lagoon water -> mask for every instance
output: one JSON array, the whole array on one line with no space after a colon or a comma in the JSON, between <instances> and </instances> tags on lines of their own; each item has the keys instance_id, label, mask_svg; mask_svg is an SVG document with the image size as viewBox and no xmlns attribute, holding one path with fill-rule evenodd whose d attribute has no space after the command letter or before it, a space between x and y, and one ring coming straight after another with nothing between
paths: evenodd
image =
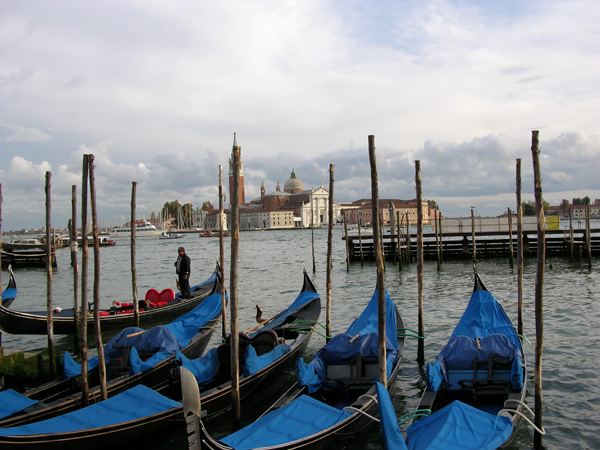
<instances>
[{"instance_id":1,"label":"lagoon water","mask_svg":"<svg viewBox=\"0 0 600 450\"><path fill-rule=\"evenodd\" d=\"M547 261L544 287L543 420L547 434L542 440L547 449L600 449L600 388L598 372L600 365L600 308L597 302L600 290L599 260L595 257L591 271L585 263L555 258ZM313 274L312 230L245 232L240 233L238 286L240 330L254 326L255 305L259 304L264 311L263 317L270 317L292 301L301 288L303 266L308 271L325 304L327 229L314 230L316 270ZM435 260L424 265L425 361L432 361L447 341L468 302L473 283L472 264L466 261L447 261L438 272ZM138 238L136 255L137 282L140 299L149 288L175 288L174 262L177 256L176 248L183 244L192 261L191 284L199 282L209 275L219 254L219 240L215 238L199 238L197 234L189 234L183 239ZM344 331L362 310L373 293L376 277L375 263L353 262L347 272L342 227L334 228L332 284L332 327L334 333ZM130 239L117 239L117 246L100 249L101 276L100 289L102 307L108 307L114 301L131 301ZM393 400L398 416L414 410L424 387L423 370L416 362L417 340L407 340L400 374L394 386ZM406 327L417 329L417 271L415 262L399 271L398 266L387 262L386 267L386 288L398 306ZM479 260L478 269L486 286L500 302L515 325L517 316L516 272L506 260ZM44 269L15 269L19 295L12 308L25 311L46 309L46 273ZM535 333L534 311L535 259L526 259L524 270L524 327L532 346L524 348L529 368L529 406L533 408L533 372ZM71 307L73 302L73 282L69 249L57 252L58 267L53 274L53 306ZM46 338L42 336L14 336L3 334L2 345L9 349L37 350L45 348ZM367 434L359 436L344 448L359 449L382 449L378 428L374 425ZM533 430L523 422L512 450L532 448ZM308 361L324 343L324 337L314 334L305 357ZM177 438L159 448L187 449L185 438ZM92 301L93 273L93 252L90 251L88 301ZM69 349L70 338L61 336L56 339L59 350ZM229 288L229 241L226 237L226 283ZM2 271L2 285L7 285L7 272ZM324 307L320 322L325 323ZM265 404L273 398L264 398Z\"/></svg>"}]
</instances>

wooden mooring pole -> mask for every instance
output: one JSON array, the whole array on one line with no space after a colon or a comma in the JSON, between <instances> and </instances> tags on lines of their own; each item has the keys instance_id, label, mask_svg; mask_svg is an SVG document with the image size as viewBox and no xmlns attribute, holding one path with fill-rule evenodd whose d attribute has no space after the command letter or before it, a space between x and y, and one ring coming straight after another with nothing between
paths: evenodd
<instances>
[{"instance_id":1,"label":"wooden mooring pole","mask_svg":"<svg viewBox=\"0 0 600 450\"><path fill-rule=\"evenodd\" d=\"M82 391L82 406L89 406L89 392L87 363L88 359L87 352L87 317L88 313L87 302L87 290L88 262L88 242L87 238L88 216L88 187L89 155L83 154L82 179L82 205L81 212L82 218L81 233L82 237L81 276L81 345Z\"/></svg>"},{"instance_id":2,"label":"wooden mooring pole","mask_svg":"<svg viewBox=\"0 0 600 450\"><path fill-rule=\"evenodd\" d=\"M75 329L74 342L74 348L76 352L80 352L81 346L81 336L80 317L82 313L79 303L79 267L77 253L77 204L76 185L72 185L72 196L71 200L72 204L72 216L69 230L70 238L71 263L73 271L73 281L74 287L73 291L74 295L74 325ZM85 309L83 309L83 313L85 313Z\"/></svg>"},{"instance_id":3,"label":"wooden mooring pole","mask_svg":"<svg viewBox=\"0 0 600 450\"><path fill-rule=\"evenodd\" d=\"M437 270L440 271L441 269L441 253L440 236L439 229L437 225L437 217L438 215L436 211L434 218L435 225L435 236L436 250Z\"/></svg>"},{"instance_id":4,"label":"wooden mooring pole","mask_svg":"<svg viewBox=\"0 0 600 450\"><path fill-rule=\"evenodd\" d=\"M361 231L362 221L360 216L359 214L358 222L358 226L359 246L360 250L361 266L365 265L364 264L364 259L362 243ZM361 214L363 213L358 213Z\"/></svg>"},{"instance_id":5,"label":"wooden mooring pole","mask_svg":"<svg viewBox=\"0 0 600 450\"><path fill-rule=\"evenodd\" d=\"M423 365L425 361L424 352L424 326L423 295L423 231L422 208L421 172L420 165L420 161L416 160L415 163L415 178L417 199L417 273L418 295L418 334L420 338L418 341L418 348L417 361L419 365Z\"/></svg>"},{"instance_id":6,"label":"wooden mooring pole","mask_svg":"<svg viewBox=\"0 0 600 450\"><path fill-rule=\"evenodd\" d=\"M139 327L139 310L137 286L136 256L136 229L135 225L136 209L136 191L137 183L132 181L131 208L131 231L130 242L131 246L130 251L132 283L132 290L134 306L134 322L133 326Z\"/></svg>"},{"instance_id":7,"label":"wooden mooring pole","mask_svg":"<svg viewBox=\"0 0 600 450\"><path fill-rule=\"evenodd\" d=\"M523 281L524 259L523 243L522 222L522 213L523 211L521 197L521 159L516 159L516 192L517 214L517 281L518 313L518 325L517 330L518 334L522 336L524 334L523 323Z\"/></svg>"},{"instance_id":8,"label":"wooden mooring pole","mask_svg":"<svg viewBox=\"0 0 600 450\"><path fill-rule=\"evenodd\" d=\"M545 266L545 223L543 207L542 186L540 163L539 158L540 154L539 145L539 131L535 130L532 133L532 145L531 149L532 153L534 177L534 189L537 218L537 267L535 283L535 317L536 333L535 356L535 424L538 430L543 429L542 416L543 412L542 403L542 365L543 343L543 289ZM534 446L537 450L542 448L542 434L537 430L534 430Z\"/></svg>"},{"instance_id":9,"label":"wooden mooring pole","mask_svg":"<svg viewBox=\"0 0 600 450\"><path fill-rule=\"evenodd\" d=\"M223 200L222 169L222 165L219 165L219 245L220 265L221 287L222 324L222 340L225 341L227 336L227 323L225 278L224 273L225 273L224 266L224 238L223 215L224 209Z\"/></svg>"},{"instance_id":10,"label":"wooden mooring pole","mask_svg":"<svg viewBox=\"0 0 600 450\"><path fill-rule=\"evenodd\" d=\"M440 265L444 264L443 263L444 258L443 253L444 253L443 246L443 232L442 223L441 212L438 210L437 218L436 219L439 227L440 241Z\"/></svg>"},{"instance_id":11,"label":"wooden mooring pole","mask_svg":"<svg viewBox=\"0 0 600 450\"><path fill-rule=\"evenodd\" d=\"M315 254L314 233L314 211L311 205L311 233L312 253L312 259L313 265L312 263L313 270L313 274L316 273L316 265Z\"/></svg>"},{"instance_id":12,"label":"wooden mooring pole","mask_svg":"<svg viewBox=\"0 0 600 450\"><path fill-rule=\"evenodd\" d=\"M512 209L508 208L508 218L509 240L509 255L510 253L509 260L511 268L511 270L514 266L513 243L513 238L512 217L511 210Z\"/></svg>"},{"instance_id":13,"label":"wooden mooring pole","mask_svg":"<svg viewBox=\"0 0 600 450\"><path fill-rule=\"evenodd\" d=\"M329 171L330 176L329 183L329 215L327 250L326 286L326 342L329 342L331 335L331 289L332 253L333 227L333 200L334 178L334 164L329 164Z\"/></svg>"},{"instance_id":14,"label":"wooden mooring pole","mask_svg":"<svg viewBox=\"0 0 600 450\"><path fill-rule=\"evenodd\" d=\"M238 273L239 215L239 205L240 197L239 193L240 177L240 160L241 148L234 144L233 151L233 178L231 198L231 215L232 219L231 232L230 293L231 323L230 327L231 339L231 375L232 397L232 430L235 431L240 428L241 418L241 411L239 385L239 333L238 310L238 291L237 287L238 279Z\"/></svg>"},{"instance_id":15,"label":"wooden mooring pole","mask_svg":"<svg viewBox=\"0 0 600 450\"><path fill-rule=\"evenodd\" d=\"M47 325L48 343L49 365L50 372L53 377L57 375L53 326L52 293L52 250L51 227L51 172L47 171L45 175L46 181L45 187L46 199L46 229L45 238L47 284Z\"/></svg>"},{"instance_id":16,"label":"wooden mooring pole","mask_svg":"<svg viewBox=\"0 0 600 450\"><path fill-rule=\"evenodd\" d=\"M476 240L475 223L474 208L472 207L471 206L471 210L472 240L472 256L474 264L478 263L477 262Z\"/></svg>"},{"instance_id":17,"label":"wooden mooring pole","mask_svg":"<svg viewBox=\"0 0 600 450\"><path fill-rule=\"evenodd\" d=\"M1 230L2 220L2 185L0 182L0 250L2 246ZM0 358L3 354L2 345L2 334L0 331ZM1 287L2 286L1 279L1 269L0 272L0 291L2 290ZM0 292L0 305L2 305L2 296ZM0 268L1 266L1 251L0 253Z\"/></svg>"},{"instance_id":18,"label":"wooden mooring pole","mask_svg":"<svg viewBox=\"0 0 600 450\"><path fill-rule=\"evenodd\" d=\"M100 257L98 233L96 198L94 167L94 155L90 154L88 159L89 167L90 199L92 218L93 244L94 246L94 284L93 288L94 304L94 326L96 338L100 384L102 399L106 400L108 396L107 391L106 366L101 332L100 319ZM135 225L133 222L131 226L133 237ZM87 235L82 235L82 240L87 240Z\"/></svg>"},{"instance_id":19,"label":"wooden mooring pole","mask_svg":"<svg viewBox=\"0 0 600 450\"><path fill-rule=\"evenodd\" d=\"M349 244L350 242L348 234L348 227L346 211L344 209L343 213L344 231L345 238L346 258L346 262L347 270L349 273L350 267L350 259Z\"/></svg>"},{"instance_id":20,"label":"wooden mooring pole","mask_svg":"<svg viewBox=\"0 0 600 450\"><path fill-rule=\"evenodd\" d=\"M378 204L378 187L377 170L374 139L373 135L368 135L369 157L371 169L372 212L373 222L373 241L375 249L377 272L377 289L378 311L378 331L379 365L379 381L387 388L387 377L386 354L385 339L386 333L385 300L385 277L382 251L380 237L380 230Z\"/></svg>"},{"instance_id":21,"label":"wooden mooring pole","mask_svg":"<svg viewBox=\"0 0 600 450\"><path fill-rule=\"evenodd\" d=\"M586 218L586 241L587 255L588 263L590 270L592 267L592 255L591 246L590 215L590 207L587 203L585 212Z\"/></svg>"},{"instance_id":22,"label":"wooden mooring pole","mask_svg":"<svg viewBox=\"0 0 600 450\"><path fill-rule=\"evenodd\" d=\"M396 250L398 254L398 259L399 271L403 270L402 269L403 259L402 251L401 230L401 216L400 211L396 211L396 216L397 238L397 246Z\"/></svg>"}]
</instances>

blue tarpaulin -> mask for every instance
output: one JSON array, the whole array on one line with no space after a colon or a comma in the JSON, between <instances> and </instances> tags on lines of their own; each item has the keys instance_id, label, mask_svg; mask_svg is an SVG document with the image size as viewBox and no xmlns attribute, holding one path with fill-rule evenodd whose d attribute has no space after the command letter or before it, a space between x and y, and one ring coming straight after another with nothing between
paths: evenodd
<instances>
[{"instance_id":1,"label":"blue tarpaulin","mask_svg":"<svg viewBox=\"0 0 600 450\"><path fill-rule=\"evenodd\" d=\"M189 359L179 352L175 355L175 358L182 361L182 366L189 370L195 377L197 382L200 386L213 379L218 373L220 365L217 351L217 347L214 347L203 356L195 359Z\"/></svg>"},{"instance_id":2,"label":"blue tarpaulin","mask_svg":"<svg viewBox=\"0 0 600 450\"><path fill-rule=\"evenodd\" d=\"M0 436L20 436L69 432L92 429L108 426L143 418L174 408L182 407L180 403L167 398L141 384L122 393L108 399L81 409L56 417L47 420L15 427L0 429Z\"/></svg>"},{"instance_id":3,"label":"blue tarpaulin","mask_svg":"<svg viewBox=\"0 0 600 450\"><path fill-rule=\"evenodd\" d=\"M258 356L253 346L249 345L246 350L245 360L244 375L248 376L259 371L285 355L285 354L291 350L290 346L286 344L280 344L270 351L262 355Z\"/></svg>"},{"instance_id":4,"label":"blue tarpaulin","mask_svg":"<svg viewBox=\"0 0 600 450\"><path fill-rule=\"evenodd\" d=\"M455 401L448 406L427 417L414 422L407 430L407 442L409 450L494 450L506 441L512 432L512 422L508 417L489 414L459 401Z\"/></svg>"},{"instance_id":5,"label":"blue tarpaulin","mask_svg":"<svg viewBox=\"0 0 600 450\"><path fill-rule=\"evenodd\" d=\"M327 365L347 363L358 355L379 357L378 344L378 311L377 290L375 290L370 302L358 318L352 323L347 332L336 335L323 347L318 351L310 364L306 365L301 357L298 363L298 381L301 386L308 386L310 394L314 392L326 381ZM385 293L386 307L386 348L389 371L398 358L396 311L395 305L386 291ZM357 335L361 336L350 342Z\"/></svg>"},{"instance_id":6,"label":"blue tarpaulin","mask_svg":"<svg viewBox=\"0 0 600 450\"><path fill-rule=\"evenodd\" d=\"M237 450L243 450L273 446L297 440L320 432L332 426L350 416L351 412L336 409L308 396L304 395L299 397L292 402L267 414L257 421L221 440L221 442Z\"/></svg>"},{"instance_id":7,"label":"blue tarpaulin","mask_svg":"<svg viewBox=\"0 0 600 450\"><path fill-rule=\"evenodd\" d=\"M0 392L0 419L10 416L26 408L39 402L31 399L11 389L8 389Z\"/></svg>"},{"instance_id":8,"label":"blue tarpaulin","mask_svg":"<svg viewBox=\"0 0 600 450\"><path fill-rule=\"evenodd\" d=\"M382 438L385 450L405 450L407 449L405 441L399 428L392 402L388 391L381 383L377 382L376 384L377 390L378 408Z\"/></svg>"}]
</instances>

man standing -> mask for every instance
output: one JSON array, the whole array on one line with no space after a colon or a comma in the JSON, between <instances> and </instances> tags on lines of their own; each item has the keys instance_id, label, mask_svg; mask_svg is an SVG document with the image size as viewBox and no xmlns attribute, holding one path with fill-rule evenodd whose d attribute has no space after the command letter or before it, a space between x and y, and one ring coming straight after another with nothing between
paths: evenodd
<instances>
[{"instance_id":1,"label":"man standing","mask_svg":"<svg viewBox=\"0 0 600 450\"><path fill-rule=\"evenodd\" d=\"M189 256L185 253L185 249L182 247L178 247L178 259L174 264L176 268L176 272L178 275L178 280L182 298L191 298L191 294L189 282L189 278L191 266L191 262Z\"/></svg>"}]
</instances>

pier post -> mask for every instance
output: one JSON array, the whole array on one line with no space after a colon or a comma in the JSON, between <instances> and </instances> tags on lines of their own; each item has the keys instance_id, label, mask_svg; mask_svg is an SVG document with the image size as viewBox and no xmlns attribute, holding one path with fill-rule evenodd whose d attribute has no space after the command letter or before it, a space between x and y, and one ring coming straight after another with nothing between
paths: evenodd
<instances>
[{"instance_id":1,"label":"pier post","mask_svg":"<svg viewBox=\"0 0 600 450\"><path fill-rule=\"evenodd\" d=\"M223 218L223 205L224 199L223 195L222 174L222 165L219 165L219 246L220 264L221 286L222 323L222 339L224 343L227 336L227 316L226 305L227 307L226 299L224 259L224 241Z\"/></svg>"},{"instance_id":2,"label":"pier post","mask_svg":"<svg viewBox=\"0 0 600 450\"><path fill-rule=\"evenodd\" d=\"M402 253L401 236L401 218L400 211L396 211L396 216L397 238L397 248L396 250L398 254L398 259L399 271L403 270L402 269L402 261L403 257Z\"/></svg>"},{"instance_id":3,"label":"pier post","mask_svg":"<svg viewBox=\"0 0 600 450\"><path fill-rule=\"evenodd\" d=\"M393 204L390 200L389 205L389 228L391 241L390 244L390 252L392 256L392 261L394 265L396 262L396 257L397 251L395 232L395 209Z\"/></svg>"},{"instance_id":4,"label":"pier post","mask_svg":"<svg viewBox=\"0 0 600 450\"><path fill-rule=\"evenodd\" d=\"M315 249L314 240L314 211L311 205L311 231L312 251L313 270L313 274L316 273Z\"/></svg>"},{"instance_id":5,"label":"pier post","mask_svg":"<svg viewBox=\"0 0 600 450\"><path fill-rule=\"evenodd\" d=\"M474 208L472 207L471 206L471 210L472 240L472 255L473 261L476 265L477 261L476 240L475 225Z\"/></svg>"},{"instance_id":6,"label":"pier post","mask_svg":"<svg viewBox=\"0 0 600 450\"><path fill-rule=\"evenodd\" d=\"M136 256L136 229L135 225L136 209L136 190L137 184L134 180L132 183L131 208L131 217L130 226L131 230L130 241L131 246L130 249L132 284L132 293L134 305L134 326L139 328L139 310L137 286Z\"/></svg>"},{"instance_id":7,"label":"pier post","mask_svg":"<svg viewBox=\"0 0 600 450\"><path fill-rule=\"evenodd\" d=\"M519 335L523 335L523 282L524 260L523 242L522 223L522 213L523 211L521 197L521 158L516 159L516 186L517 220L517 293L518 321L517 332Z\"/></svg>"},{"instance_id":8,"label":"pier post","mask_svg":"<svg viewBox=\"0 0 600 450\"><path fill-rule=\"evenodd\" d=\"M443 262L443 258L444 259L443 255L444 251L443 240L443 235L442 220L441 213L438 209L437 219L436 219L439 225L440 243L440 266Z\"/></svg>"},{"instance_id":9,"label":"pier post","mask_svg":"<svg viewBox=\"0 0 600 450\"><path fill-rule=\"evenodd\" d=\"M348 228L346 212L344 209L343 213L344 231L345 235L346 259L347 271L349 272L350 268L350 264L349 243Z\"/></svg>"},{"instance_id":10,"label":"pier post","mask_svg":"<svg viewBox=\"0 0 600 450\"><path fill-rule=\"evenodd\" d=\"M569 213L569 246L570 258L572 262L574 259L574 234L572 218L572 211L570 208Z\"/></svg>"},{"instance_id":11,"label":"pier post","mask_svg":"<svg viewBox=\"0 0 600 450\"><path fill-rule=\"evenodd\" d=\"M240 161L241 147L234 145L233 150L233 174L231 200L231 214L232 218L231 233L230 292L231 323L230 327L231 339L231 368L232 406L232 430L236 431L240 428L241 418L240 391L239 390L239 334L238 311L238 291L237 287L238 279L238 250L239 236L239 210L240 194L239 189L241 164Z\"/></svg>"},{"instance_id":12,"label":"pier post","mask_svg":"<svg viewBox=\"0 0 600 450\"><path fill-rule=\"evenodd\" d=\"M534 432L534 446L537 450L542 448L542 435L538 430L543 430L542 417L542 363L544 327L543 326L543 289L545 266L545 223L543 205L540 162L539 159L539 131L535 130L532 133L532 151L534 175L534 189L537 217L537 267L535 285L535 315L536 333L535 356L535 424L537 428Z\"/></svg>"},{"instance_id":13,"label":"pier post","mask_svg":"<svg viewBox=\"0 0 600 450\"><path fill-rule=\"evenodd\" d=\"M332 261L333 217L333 199L334 177L334 164L329 164L329 171L330 176L329 183L329 197L328 202L329 209L327 251L326 285L326 342L329 342L331 335L331 281Z\"/></svg>"},{"instance_id":14,"label":"pier post","mask_svg":"<svg viewBox=\"0 0 600 450\"><path fill-rule=\"evenodd\" d=\"M588 205L587 203L585 212L586 218L586 229L585 240L587 251L587 257L590 270L592 267L592 256L591 245L590 216L590 212L589 203Z\"/></svg>"},{"instance_id":15,"label":"pier post","mask_svg":"<svg viewBox=\"0 0 600 450\"><path fill-rule=\"evenodd\" d=\"M89 392L87 363L88 359L87 352L87 318L88 310L87 299L88 255L88 242L87 238L88 216L88 177L89 165L88 163L89 157L88 153L83 155L82 178L82 206L81 210L82 220L81 230L82 238L81 275L81 346L82 388L82 406L89 406Z\"/></svg>"},{"instance_id":16,"label":"pier post","mask_svg":"<svg viewBox=\"0 0 600 450\"><path fill-rule=\"evenodd\" d=\"M441 261L440 250L439 233L437 217L438 216L437 212L435 212L434 220L435 226L435 236L436 248L437 270L440 271L441 269Z\"/></svg>"},{"instance_id":17,"label":"pier post","mask_svg":"<svg viewBox=\"0 0 600 450\"><path fill-rule=\"evenodd\" d=\"M1 231L2 219L2 185L0 182L0 250L2 247L2 235ZM2 334L0 331L0 357L1 357L3 353L2 346ZM0 272L0 290L1 292L1 285L2 287L1 280L1 269ZM2 304L2 296L0 292L0 304L1 306ZM0 252L0 268L1 266L1 250Z\"/></svg>"},{"instance_id":18,"label":"pier post","mask_svg":"<svg viewBox=\"0 0 600 450\"><path fill-rule=\"evenodd\" d=\"M424 342L423 296L423 230L422 207L421 176L420 161L416 160L415 163L415 174L417 209L417 271L418 293L418 334L420 338L418 341L418 351L417 360L419 365L423 365L425 360L424 355Z\"/></svg>"},{"instance_id":19,"label":"pier post","mask_svg":"<svg viewBox=\"0 0 600 450\"><path fill-rule=\"evenodd\" d=\"M52 295L52 251L51 228L51 172L47 171L45 175L46 183L45 182L46 204L46 231L45 236L47 287L47 324L48 342L49 364L50 371L53 377L57 375L53 326Z\"/></svg>"},{"instance_id":20,"label":"pier post","mask_svg":"<svg viewBox=\"0 0 600 450\"><path fill-rule=\"evenodd\" d=\"M79 352L81 348L81 337L80 316L82 313L79 303L79 266L77 256L77 206L76 185L72 185L72 217L69 228L70 238L71 264L73 269L74 315L74 325L75 329L74 340L74 351Z\"/></svg>"},{"instance_id":21,"label":"pier post","mask_svg":"<svg viewBox=\"0 0 600 450\"><path fill-rule=\"evenodd\" d=\"M93 241L94 249L94 284L93 288L94 302L94 324L96 339L100 384L102 399L106 400L108 396L107 393L106 366L101 332L100 319L100 258L98 233L97 214L94 167L94 155L90 154L88 159L89 167L90 199L92 218ZM135 224L131 223L132 233L133 237ZM81 238L87 240L87 234Z\"/></svg>"},{"instance_id":22,"label":"pier post","mask_svg":"<svg viewBox=\"0 0 600 450\"><path fill-rule=\"evenodd\" d=\"M361 266L365 265L364 264L364 259L362 243L361 231L362 221L360 215L363 213L359 213L358 222L358 228L359 244L360 250Z\"/></svg>"},{"instance_id":23,"label":"pier post","mask_svg":"<svg viewBox=\"0 0 600 450\"><path fill-rule=\"evenodd\" d=\"M513 240L512 233L513 230L512 225L512 215L511 210L512 209L508 208L508 219L509 241L509 260L511 268L511 270L514 266L513 244Z\"/></svg>"},{"instance_id":24,"label":"pier post","mask_svg":"<svg viewBox=\"0 0 600 450\"><path fill-rule=\"evenodd\" d=\"M407 264L410 264L412 257L412 242L410 230L410 225L409 212L410 211L406 210L407 232L406 236L407 244Z\"/></svg>"},{"instance_id":25,"label":"pier post","mask_svg":"<svg viewBox=\"0 0 600 450\"><path fill-rule=\"evenodd\" d=\"M377 289L378 311L378 338L379 360L379 380L387 389L387 378L386 355L385 338L386 332L385 297L385 279L382 250L381 246L378 204L378 182L374 138L373 134L368 136L369 148L369 157L371 169L372 214L373 220L373 243L375 248L377 272Z\"/></svg>"}]
</instances>

